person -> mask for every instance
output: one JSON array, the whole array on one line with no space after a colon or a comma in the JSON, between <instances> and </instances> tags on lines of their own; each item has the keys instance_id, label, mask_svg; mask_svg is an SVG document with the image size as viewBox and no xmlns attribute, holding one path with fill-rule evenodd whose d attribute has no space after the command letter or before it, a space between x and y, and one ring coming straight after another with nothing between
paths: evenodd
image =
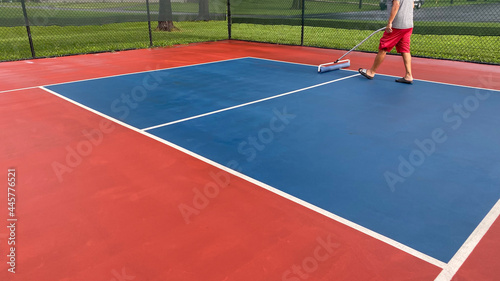
<instances>
[{"instance_id":1,"label":"person","mask_svg":"<svg viewBox=\"0 0 500 281\"><path fill-rule=\"evenodd\" d=\"M395 46L398 53L402 55L406 73L402 78L396 79L396 82L411 84L413 83L413 78L411 68L410 40L413 29L413 0L388 0L389 19L384 33L380 41L378 53L370 69L358 69L359 73L368 79L373 79L378 68L385 58L387 52L390 52Z\"/></svg>"}]
</instances>

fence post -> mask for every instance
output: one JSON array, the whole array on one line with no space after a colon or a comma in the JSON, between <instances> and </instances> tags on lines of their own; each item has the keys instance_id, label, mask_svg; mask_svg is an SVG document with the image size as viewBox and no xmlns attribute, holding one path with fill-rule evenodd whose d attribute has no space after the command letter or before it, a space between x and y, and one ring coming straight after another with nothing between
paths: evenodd
<instances>
[{"instance_id":1,"label":"fence post","mask_svg":"<svg viewBox=\"0 0 500 281\"><path fill-rule=\"evenodd\" d=\"M21 0L22 8L25 21L25 24L27 31L30 47L32 56L32 58L34 58L36 57L34 47L31 33L30 28L30 26L28 18L26 9L25 0Z\"/></svg>"},{"instance_id":2,"label":"fence post","mask_svg":"<svg viewBox=\"0 0 500 281\"><path fill-rule=\"evenodd\" d=\"M230 0L227 0L227 12L228 30L228 39L231 39L232 37L232 22L231 9Z\"/></svg>"},{"instance_id":3,"label":"fence post","mask_svg":"<svg viewBox=\"0 0 500 281\"><path fill-rule=\"evenodd\" d=\"M362 0L359 0L359 9L362 9Z\"/></svg>"},{"instance_id":4,"label":"fence post","mask_svg":"<svg viewBox=\"0 0 500 281\"><path fill-rule=\"evenodd\" d=\"M302 14L301 19L302 17L301 24L301 46L305 45L304 44L304 34L305 18L305 0L302 0Z\"/></svg>"},{"instance_id":5,"label":"fence post","mask_svg":"<svg viewBox=\"0 0 500 281\"><path fill-rule=\"evenodd\" d=\"M149 4L149 0L146 0L147 7L147 11L148 23L149 37L150 47L154 46L153 45L152 36L151 25L150 8Z\"/></svg>"}]
</instances>

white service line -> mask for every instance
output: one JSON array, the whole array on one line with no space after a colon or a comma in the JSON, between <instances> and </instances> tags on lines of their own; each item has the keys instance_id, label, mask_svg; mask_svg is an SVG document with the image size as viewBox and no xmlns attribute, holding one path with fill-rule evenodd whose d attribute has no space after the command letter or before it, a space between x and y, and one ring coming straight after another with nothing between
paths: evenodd
<instances>
[{"instance_id":1,"label":"white service line","mask_svg":"<svg viewBox=\"0 0 500 281\"><path fill-rule=\"evenodd\" d=\"M214 111L194 116L174 121L169 122L142 129L144 131L146 131L158 128L163 127L182 122L214 114L234 109L250 105L269 100L296 93L325 85L343 80L357 76L361 74L353 74L355 75L348 76L318 84L311 86L288 92L265 98L246 103Z\"/></svg>"},{"instance_id":2,"label":"white service line","mask_svg":"<svg viewBox=\"0 0 500 281\"><path fill-rule=\"evenodd\" d=\"M457 84L442 82L420 79L415 79L415 81L427 82L430 83L446 85L455 86L465 88L477 89L482 90L486 90L491 91L500 92L500 90L491 88L478 87L472 86L466 86ZM300 63L285 61L273 59L263 58L251 57L247 57L250 58L272 61L276 62L280 62L284 63L301 65L310 66L317 68L319 66L315 65L303 63ZM383 74L377 73L377 76L384 76L389 77L400 78L400 76L391 75L387 74ZM341 70L350 72L354 72L359 73L359 71L358 70L348 69L342 68ZM491 73L489 78L493 79L493 75L492 77Z\"/></svg>"},{"instance_id":3,"label":"white service line","mask_svg":"<svg viewBox=\"0 0 500 281\"><path fill-rule=\"evenodd\" d=\"M500 215L500 199L497 202L489 212L483 219L473 232L459 249L437 277L434 281L451 281L454 276L484 236L492 225Z\"/></svg>"},{"instance_id":4,"label":"white service line","mask_svg":"<svg viewBox=\"0 0 500 281\"><path fill-rule=\"evenodd\" d=\"M116 123L171 147L189 155L197 159L256 185L307 208L363 233L371 237L383 242L420 259L443 269L447 264L398 242L341 217L300 199L268 185L231 169L177 145L160 138L145 131L134 127L123 122L86 106L70 99L53 91L42 87L38 87L41 89L71 103L76 105L102 117L110 120Z\"/></svg>"}]
</instances>

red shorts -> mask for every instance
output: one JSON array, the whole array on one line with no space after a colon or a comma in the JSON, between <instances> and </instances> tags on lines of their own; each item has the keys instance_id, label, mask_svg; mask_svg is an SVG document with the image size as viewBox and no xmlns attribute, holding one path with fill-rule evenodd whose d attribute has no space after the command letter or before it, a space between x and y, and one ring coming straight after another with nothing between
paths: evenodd
<instances>
[{"instance_id":1,"label":"red shorts","mask_svg":"<svg viewBox=\"0 0 500 281\"><path fill-rule=\"evenodd\" d=\"M397 53L410 53L410 39L413 29L414 28L403 29L399 29L393 28L391 33L384 32L383 37L380 39L379 50L384 50L389 52L396 46Z\"/></svg>"}]
</instances>

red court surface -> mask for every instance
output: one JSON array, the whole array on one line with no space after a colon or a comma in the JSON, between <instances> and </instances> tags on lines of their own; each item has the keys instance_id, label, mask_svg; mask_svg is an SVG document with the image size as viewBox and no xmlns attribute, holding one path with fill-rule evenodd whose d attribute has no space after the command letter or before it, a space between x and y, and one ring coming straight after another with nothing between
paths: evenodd
<instances>
[{"instance_id":1,"label":"red court surface","mask_svg":"<svg viewBox=\"0 0 500 281\"><path fill-rule=\"evenodd\" d=\"M16 168L16 273L8 272L9 238L6 184L0 196L0 221L4 226L0 228L0 280L107 280L291 280L434 280L443 269L439 267L240 178L169 145L73 104L37 87L51 84L249 56L316 65L333 60L343 52L334 50L230 41L223 41L161 49L141 50L0 63L0 166L6 182L8 168ZM467 63L414 58L414 76L418 79L500 90L500 67ZM452 280L498 280L500 255L500 221L497 219ZM389 56L380 73L398 76L404 71L400 57ZM351 56L351 69L369 66L375 54L356 53ZM214 190L211 196L201 195L208 190Z\"/></svg>"},{"instance_id":2,"label":"red court surface","mask_svg":"<svg viewBox=\"0 0 500 281\"><path fill-rule=\"evenodd\" d=\"M465 262L453 280L457 281L490 280L497 280L500 276L500 266L498 266L500 259L500 242L499 238L500 232L500 219L497 218L496 222L492 226L487 234L483 238L480 243Z\"/></svg>"},{"instance_id":3,"label":"red court surface","mask_svg":"<svg viewBox=\"0 0 500 281\"><path fill-rule=\"evenodd\" d=\"M194 44L170 48L166 51L160 48L64 57L1 63L0 76L2 80L0 91L52 84L99 77L180 66L248 56L316 65L336 60L346 51L294 46L286 46L236 41L231 40L218 42ZM414 75L416 79L495 89L500 88L500 67L493 65L488 65L460 62L419 58L413 58L412 63ZM380 69L380 73L397 76L404 74L404 70L401 57L389 55ZM349 55L352 70L370 67L373 61L374 55L370 53L354 52Z\"/></svg>"}]
</instances>

